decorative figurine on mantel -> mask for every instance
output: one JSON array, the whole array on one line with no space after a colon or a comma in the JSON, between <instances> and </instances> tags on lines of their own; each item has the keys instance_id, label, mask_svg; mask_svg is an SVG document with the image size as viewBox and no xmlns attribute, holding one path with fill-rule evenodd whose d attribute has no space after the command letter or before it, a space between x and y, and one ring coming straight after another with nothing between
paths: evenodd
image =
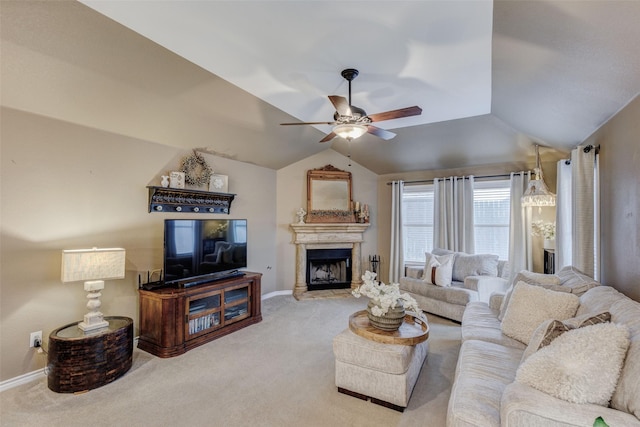
<instances>
[{"instance_id":1,"label":"decorative figurine on mantel","mask_svg":"<svg viewBox=\"0 0 640 427\"><path fill-rule=\"evenodd\" d=\"M306 214L306 211L302 207L297 210L298 224L304 224L304 218Z\"/></svg>"}]
</instances>

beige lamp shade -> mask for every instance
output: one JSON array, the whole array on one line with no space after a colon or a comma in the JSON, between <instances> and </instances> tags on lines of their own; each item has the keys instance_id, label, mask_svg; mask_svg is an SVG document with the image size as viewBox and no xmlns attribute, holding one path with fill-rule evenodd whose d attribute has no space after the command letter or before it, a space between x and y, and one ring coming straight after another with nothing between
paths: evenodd
<instances>
[{"instance_id":1,"label":"beige lamp shade","mask_svg":"<svg viewBox=\"0 0 640 427\"><path fill-rule=\"evenodd\" d=\"M121 279L125 277L125 249L119 248L106 248L102 249L94 248L92 249L68 250L63 250L62 255L62 264L61 279L63 283L81 281L98 280Z\"/></svg>"}]
</instances>

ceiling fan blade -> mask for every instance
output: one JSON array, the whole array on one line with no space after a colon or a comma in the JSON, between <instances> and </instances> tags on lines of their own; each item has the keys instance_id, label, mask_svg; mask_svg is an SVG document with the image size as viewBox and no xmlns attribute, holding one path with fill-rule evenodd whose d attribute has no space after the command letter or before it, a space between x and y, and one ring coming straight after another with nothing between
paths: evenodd
<instances>
[{"instance_id":1,"label":"ceiling fan blade","mask_svg":"<svg viewBox=\"0 0 640 427\"><path fill-rule=\"evenodd\" d=\"M281 123L280 125L288 126L299 125L320 125L324 124L331 125L337 124L334 122L299 122L295 123Z\"/></svg>"},{"instance_id":2,"label":"ceiling fan blade","mask_svg":"<svg viewBox=\"0 0 640 427\"><path fill-rule=\"evenodd\" d=\"M327 142L333 139L337 136L334 132L330 132L330 133L326 135L323 139L318 142L322 143Z\"/></svg>"},{"instance_id":3,"label":"ceiling fan blade","mask_svg":"<svg viewBox=\"0 0 640 427\"><path fill-rule=\"evenodd\" d=\"M339 115L344 116L352 116L352 112L347 99L341 96L331 95L329 98Z\"/></svg>"},{"instance_id":4,"label":"ceiling fan blade","mask_svg":"<svg viewBox=\"0 0 640 427\"><path fill-rule=\"evenodd\" d=\"M395 110L373 114L368 115L372 122L377 122L382 121L413 116L420 115L422 111L421 107L415 106Z\"/></svg>"},{"instance_id":5,"label":"ceiling fan blade","mask_svg":"<svg viewBox=\"0 0 640 427\"><path fill-rule=\"evenodd\" d=\"M368 124L367 128L367 132L385 140L389 140L395 137L397 135L394 133Z\"/></svg>"}]
</instances>

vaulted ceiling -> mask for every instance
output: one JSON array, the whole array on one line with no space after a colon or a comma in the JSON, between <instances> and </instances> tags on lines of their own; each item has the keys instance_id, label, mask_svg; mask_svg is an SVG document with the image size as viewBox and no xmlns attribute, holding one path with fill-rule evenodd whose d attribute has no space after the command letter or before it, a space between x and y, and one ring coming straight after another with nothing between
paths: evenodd
<instances>
[{"instance_id":1,"label":"vaulted ceiling","mask_svg":"<svg viewBox=\"0 0 640 427\"><path fill-rule=\"evenodd\" d=\"M583 141L640 92L640 2L630 1L332 1L115 1L83 0L82 10L76 5L58 16L53 11L64 6L47 5L49 20L35 20L30 12L32 23L12 22L15 31L41 28L42 37L52 38L69 26L87 33L88 41L74 41L66 44L93 43L120 49L118 59L129 64L131 74L154 65L159 75L171 68L177 54L224 82L179 95L206 107L212 135L231 126L251 133L231 144L216 141L198 146L203 150L276 169L331 147L378 174L520 162L532 156L534 142L552 148L561 155ZM327 95L348 96L347 82L339 75L343 68L358 68L361 74L353 81L352 103L372 114L418 104L424 112L419 116L375 123L398 134L388 142L368 134L350 143L337 137L324 145L318 142L332 128L328 125L280 127L282 121L331 121L334 111ZM135 32L168 50L141 64L140 42L132 43ZM3 29L3 38L18 43L15 32ZM65 56L66 50L63 38L56 50ZM19 109L19 101L8 96L9 105ZM174 73L175 80L187 76ZM176 82L164 84L175 89ZM109 23L105 16L119 23Z\"/></svg>"}]
</instances>

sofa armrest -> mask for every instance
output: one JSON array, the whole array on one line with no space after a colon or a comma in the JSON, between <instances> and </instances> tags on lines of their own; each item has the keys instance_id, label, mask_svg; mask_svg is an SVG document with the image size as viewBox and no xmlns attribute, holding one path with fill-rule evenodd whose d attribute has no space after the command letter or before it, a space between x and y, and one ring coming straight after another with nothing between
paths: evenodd
<instances>
[{"instance_id":1,"label":"sofa armrest","mask_svg":"<svg viewBox=\"0 0 640 427\"><path fill-rule=\"evenodd\" d=\"M594 404L578 404L561 400L526 385L515 382L508 385L503 392L500 408L501 427L514 426L544 426L548 425L559 426L592 426L597 417L602 417L609 426L640 426L640 420L628 413L618 410Z\"/></svg>"},{"instance_id":2,"label":"sofa armrest","mask_svg":"<svg viewBox=\"0 0 640 427\"><path fill-rule=\"evenodd\" d=\"M493 310L499 312L506 294L504 293L499 292L495 292L490 295L489 302L489 307Z\"/></svg>"},{"instance_id":3,"label":"sofa armrest","mask_svg":"<svg viewBox=\"0 0 640 427\"><path fill-rule=\"evenodd\" d=\"M467 276L464 281L464 287L467 289L478 291L478 300L489 303L489 299L492 293L498 292L499 293L505 293L508 287L508 281L504 278L492 276Z\"/></svg>"},{"instance_id":4,"label":"sofa armrest","mask_svg":"<svg viewBox=\"0 0 640 427\"><path fill-rule=\"evenodd\" d=\"M423 275L424 269L423 267L405 266L405 277L407 277L417 279L422 279Z\"/></svg>"}]
</instances>

